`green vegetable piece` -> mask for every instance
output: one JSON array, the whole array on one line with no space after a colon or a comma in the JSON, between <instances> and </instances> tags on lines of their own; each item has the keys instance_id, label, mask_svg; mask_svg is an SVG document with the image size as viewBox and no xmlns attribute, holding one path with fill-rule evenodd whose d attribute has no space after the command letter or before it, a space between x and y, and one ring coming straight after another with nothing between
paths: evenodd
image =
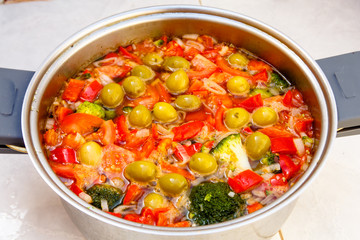
<instances>
[{"instance_id":1,"label":"green vegetable piece","mask_svg":"<svg viewBox=\"0 0 360 240\"><path fill-rule=\"evenodd\" d=\"M229 60L228 58L230 64L237 65L243 67L244 67L248 64L249 60L246 56L240 53L235 53L231 55L230 54Z\"/></svg>"},{"instance_id":2,"label":"green vegetable piece","mask_svg":"<svg viewBox=\"0 0 360 240\"><path fill-rule=\"evenodd\" d=\"M198 110L201 106L202 105L201 101L198 96L192 95L181 95L177 97L175 101L175 105L178 109L189 112Z\"/></svg>"},{"instance_id":3,"label":"green vegetable piece","mask_svg":"<svg viewBox=\"0 0 360 240\"><path fill-rule=\"evenodd\" d=\"M188 183L185 177L179 174L175 173L168 173L170 174L166 174L159 178L158 182L159 182L160 187L167 195L172 196L176 196L183 192L184 190L188 188Z\"/></svg>"},{"instance_id":4,"label":"green vegetable piece","mask_svg":"<svg viewBox=\"0 0 360 240\"><path fill-rule=\"evenodd\" d=\"M155 75L155 73L150 67L143 65L137 65L131 70L131 74L132 76L136 76L141 78L145 81L147 81L153 79Z\"/></svg>"},{"instance_id":5,"label":"green vegetable piece","mask_svg":"<svg viewBox=\"0 0 360 240\"><path fill-rule=\"evenodd\" d=\"M160 39L156 41L155 40L154 45L157 47L161 47L164 43L165 42L161 39Z\"/></svg>"},{"instance_id":6,"label":"green vegetable piece","mask_svg":"<svg viewBox=\"0 0 360 240\"><path fill-rule=\"evenodd\" d=\"M261 94L261 96L263 99L268 98L273 96L273 95L268 89L256 88L250 91L250 96L254 96L258 94Z\"/></svg>"},{"instance_id":7,"label":"green vegetable piece","mask_svg":"<svg viewBox=\"0 0 360 240\"><path fill-rule=\"evenodd\" d=\"M120 105L123 101L124 97L124 91L122 87L117 83L110 83L106 85L105 85L103 89L101 90L100 97L101 101L105 107L111 108L115 108Z\"/></svg>"},{"instance_id":8,"label":"green vegetable piece","mask_svg":"<svg viewBox=\"0 0 360 240\"><path fill-rule=\"evenodd\" d=\"M254 123L259 126L265 126L273 124L278 120L277 114L275 110L269 107L261 107L257 109L256 109L253 114L252 117Z\"/></svg>"},{"instance_id":9,"label":"green vegetable piece","mask_svg":"<svg viewBox=\"0 0 360 240\"><path fill-rule=\"evenodd\" d=\"M185 58L178 56L172 56L174 57L170 57L166 58L163 64L164 69L168 71L175 72L173 71L179 70L181 69L186 70L190 68L190 62L185 59Z\"/></svg>"},{"instance_id":10,"label":"green vegetable piece","mask_svg":"<svg viewBox=\"0 0 360 240\"><path fill-rule=\"evenodd\" d=\"M146 85L142 79L140 77L136 76L129 76L131 77L127 77L123 82L123 87L127 95L132 98L136 98L141 96L145 93L146 89Z\"/></svg>"},{"instance_id":11,"label":"green vegetable piece","mask_svg":"<svg viewBox=\"0 0 360 240\"><path fill-rule=\"evenodd\" d=\"M148 66L155 70L159 70L161 67L164 60L163 59L159 54L155 53L149 53L145 55L142 60L143 60L143 63Z\"/></svg>"},{"instance_id":12,"label":"green vegetable piece","mask_svg":"<svg viewBox=\"0 0 360 240\"><path fill-rule=\"evenodd\" d=\"M149 193L144 199L144 206L147 207L154 208L152 209L160 208L164 207L165 203L165 201L164 197L159 194L155 193Z\"/></svg>"},{"instance_id":13,"label":"green vegetable piece","mask_svg":"<svg viewBox=\"0 0 360 240\"><path fill-rule=\"evenodd\" d=\"M148 127L152 122L152 117L151 113L146 107L142 105L137 105L129 114L129 121L132 126L143 128Z\"/></svg>"},{"instance_id":14,"label":"green vegetable piece","mask_svg":"<svg viewBox=\"0 0 360 240\"><path fill-rule=\"evenodd\" d=\"M224 122L227 127L231 129L238 129L242 127L249 121L250 115L248 111L243 108L232 108L226 112Z\"/></svg>"},{"instance_id":15,"label":"green vegetable piece","mask_svg":"<svg viewBox=\"0 0 360 240\"><path fill-rule=\"evenodd\" d=\"M207 153L195 153L191 158L189 162L189 168L193 171L198 173L201 174L207 175L212 173L215 171L216 171L218 165L217 164L216 160L211 154Z\"/></svg>"},{"instance_id":16,"label":"green vegetable piece","mask_svg":"<svg viewBox=\"0 0 360 240\"><path fill-rule=\"evenodd\" d=\"M148 182L154 179L156 174L156 166L153 162L145 161L136 161L127 165L125 169L125 177L133 181L142 182Z\"/></svg>"},{"instance_id":17,"label":"green vegetable piece","mask_svg":"<svg viewBox=\"0 0 360 240\"><path fill-rule=\"evenodd\" d=\"M96 104L90 102L84 101L86 102L81 103L78 107L76 112L79 113L84 113L96 116L100 118L105 118L105 110L100 106Z\"/></svg>"},{"instance_id":18,"label":"green vegetable piece","mask_svg":"<svg viewBox=\"0 0 360 240\"><path fill-rule=\"evenodd\" d=\"M111 120L115 118L117 116L116 111L112 110L106 110L105 113L105 119L107 120Z\"/></svg>"},{"instance_id":19,"label":"green vegetable piece","mask_svg":"<svg viewBox=\"0 0 360 240\"><path fill-rule=\"evenodd\" d=\"M266 135L260 132L256 132L247 137L247 138L245 142L245 145L248 156L253 160L258 160L263 156L265 155L268 150L269 150L271 145L271 141L269 137Z\"/></svg>"},{"instance_id":20,"label":"green vegetable piece","mask_svg":"<svg viewBox=\"0 0 360 240\"><path fill-rule=\"evenodd\" d=\"M101 201L102 199L106 200L110 211L112 212L114 208L121 204L122 202L123 196L123 192L119 189L107 184L95 184L85 192L92 197L92 205L100 209L101 209Z\"/></svg>"},{"instance_id":21,"label":"green vegetable piece","mask_svg":"<svg viewBox=\"0 0 360 240\"><path fill-rule=\"evenodd\" d=\"M284 93L285 89L289 87L290 86L289 82L282 78L278 73L274 72L272 72L270 78L270 84L275 85L276 88L282 93Z\"/></svg>"},{"instance_id":22,"label":"green vegetable piece","mask_svg":"<svg viewBox=\"0 0 360 240\"><path fill-rule=\"evenodd\" d=\"M166 86L171 93L176 94L180 94L185 92L189 87L189 79L185 71L181 69L174 72L167 78L165 82Z\"/></svg>"},{"instance_id":23,"label":"green vegetable piece","mask_svg":"<svg viewBox=\"0 0 360 240\"><path fill-rule=\"evenodd\" d=\"M247 94L250 90L250 85L247 80L246 78L240 76L236 76L228 80L227 85L227 87L228 91L234 95L242 95Z\"/></svg>"},{"instance_id":24,"label":"green vegetable piece","mask_svg":"<svg viewBox=\"0 0 360 240\"><path fill-rule=\"evenodd\" d=\"M270 151L268 152L267 152L266 156L260 160L261 163L265 165L271 165L275 163L275 157L276 157L278 156L274 153Z\"/></svg>"},{"instance_id":25,"label":"green vegetable piece","mask_svg":"<svg viewBox=\"0 0 360 240\"><path fill-rule=\"evenodd\" d=\"M133 107L127 106L122 108L122 112L126 115L128 115L133 109Z\"/></svg>"},{"instance_id":26,"label":"green vegetable piece","mask_svg":"<svg viewBox=\"0 0 360 240\"><path fill-rule=\"evenodd\" d=\"M192 188L189 198L190 200L190 215L195 222L199 225L205 225L223 222L229 220L234 219L244 214L246 207L246 205L239 195L234 193L231 189L227 183L221 182L214 183L210 182L204 182Z\"/></svg>"},{"instance_id":27,"label":"green vegetable piece","mask_svg":"<svg viewBox=\"0 0 360 240\"><path fill-rule=\"evenodd\" d=\"M226 164L228 169L234 171L234 170L243 171L251 168L246 154L246 150L242 144L241 134L231 134L225 138L220 141L210 152L215 158L219 163L219 165Z\"/></svg>"},{"instance_id":28,"label":"green vegetable piece","mask_svg":"<svg viewBox=\"0 0 360 240\"><path fill-rule=\"evenodd\" d=\"M177 119L178 115L176 111L173 106L168 103L163 102L159 102L155 104L153 110L153 114L156 120L158 120L165 123L172 122Z\"/></svg>"}]
</instances>

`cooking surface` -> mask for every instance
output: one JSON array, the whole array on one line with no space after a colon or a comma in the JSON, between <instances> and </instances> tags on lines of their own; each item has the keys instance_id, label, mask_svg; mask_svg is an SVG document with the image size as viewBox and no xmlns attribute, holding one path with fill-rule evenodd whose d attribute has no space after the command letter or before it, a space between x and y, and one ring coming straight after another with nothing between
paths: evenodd
<instances>
[{"instance_id":1,"label":"cooking surface","mask_svg":"<svg viewBox=\"0 0 360 240\"><path fill-rule=\"evenodd\" d=\"M33 1L21 3L0 5L0 67L30 70L36 70L52 50L64 40L82 28L98 20L116 13L140 7L150 6L150 1L143 0L131 1L106 0L102 1L87 0L50 1ZM262 21L283 32L305 49L314 59L318 59L360 50L360 33L358 25L360 21L360 1L356 0L319 0L315 1L307 0L261 0L257 1L231 0L214 1L208 0L151 0L153 5L182 3L218 7L238 12ZM358 218L360 210L357 206L360 199L358 184L360 172L360 164L356 150L360 142L360 135L336 139L326 165L311 186L301 195L293 212L281 230L284 239L357 239ZM40 240L45 239L64 240L84 240L65 212L57 195L50 189L36 172L27 155L0 154L0 197L0 239L9 239ZM281 239L278 234L273 239Z\"/></svg>"}]
</instances>

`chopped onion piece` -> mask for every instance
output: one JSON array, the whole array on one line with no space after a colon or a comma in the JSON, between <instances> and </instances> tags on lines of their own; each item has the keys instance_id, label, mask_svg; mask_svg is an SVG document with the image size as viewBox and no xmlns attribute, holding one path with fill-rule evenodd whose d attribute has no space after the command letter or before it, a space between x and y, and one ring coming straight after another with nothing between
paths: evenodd
<instances>
[{"instance_id":1,"label":"chopped onion piece","mask_svg":"<svg viewBox=\"0 0 360 240\"><path fill-rule=\"evenodd\" d=\"M229 198L230 197L234 197L235 195L235 193L231 191L228 193Z\"/></svg>"},{"instance_id":2,"label":"chopped onion piece","mask_svg":"<svg viewBox=\"0 0 360 240\"><path fill-rule=\"evenodd\" d=\"M112 58L108 58L97 61L92 64L96 67L101 67L103 63L108 63L105 65L115 65L117 62L118 58L116 57L110 57Z\"/></svg>"},{"instance_id":3,"label":"chopped onion piece","mask_svg":"<svg viewBox=\"0 0 360 240\"><path fill-rule=\"evenodd\" d=\"M199 37L199 34L185 34L181 37L184 39L188 39L195 40Z\"/></svg>"},{"instance_id":4,"label":"chopped onion piece","mask_svg":"<svg viewBox=\"0 0 360 240\"><path fill-rule=\"evenodd\" d=\"M84 192L81 192L78 196L83 200L87 202L87 203L91 203L92 201L92 200L91 196Z\"/></svg>"},{"instance_id":5,"label":"chopped onion piece","mask_svg":"<svg viewBox=\"0 0 360 240\"><path fill-rule=\"evenodd\" d=\"M178 38L173 38L173 40L177 42L183 49L185 46L184 42L180 39Z\"/></svg>"},{"instance_id":6,"label":"chopped onion piece","mask_svg":"<svg viewBox=\"0 0 360 240\"><path fill-rule=\"evenodd\" d=\"M107 200L103 199L101 199L101 209L104 211L108 212L109 210L108 204Z\"/></svg>"},{"instance_id":7,"label":"chopped onion piece","mask_svg":"<svg viewBox=\"0 0 360 240\"><path fill-rule=\"evenodd\" d=\"M297 150L297 153L299 156L303 156L305 153L305 147L303 142L301 138L294 138L294 140L293 140Z\"/></svg>"},{"instance_id":8,"label":"chopped onion piece","mask_svg":"<svg viewBox=\"0 0 360 240\"><path fill-rule=\"evenodd\" d=\"M104 86L110 83L111 83L115 82L108 76L102 73L98 74L100 75L99 78L102 85Z\"/></svg>"},{"instance_id":9,"label":"chopped onion piece","mask_svg":"<svg viewBox=\"0 0 360 240\"><path fill-rule=\"evenodd\" d=\"M54 118L48 118L46 122L46 127L44 127L48 130L53 128L55 123L55 122Z\"/></svg>"},{"instance_id":10,"label":"chopped onion piece","mask_svg":"<svg viewBox=\"0 0 360 240\"><path fill-rule=\"evenodd\" d=\"M221 95L225 95L226 94L226 90L216 83L212 81L205 79L204 80L204 88L209 91L213 93Z\"/></svg>"}]
</instances>

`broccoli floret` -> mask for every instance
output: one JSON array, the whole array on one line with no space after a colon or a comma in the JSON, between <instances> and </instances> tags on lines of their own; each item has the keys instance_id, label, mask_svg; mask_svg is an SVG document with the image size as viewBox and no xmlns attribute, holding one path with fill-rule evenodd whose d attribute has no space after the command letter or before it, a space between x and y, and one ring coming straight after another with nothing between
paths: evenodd
<instances>
[{"instance_id":1,"label":"broccoli floret","mask_svg":"<svg viewBox=\"0 0 360 240\"><path fill-rule=\"evenodd\" d=\"M210 152L220 163L227 164L227 168L232 171L243 171L247 169L251 169L246 152L243 146L240 134L231 134L225 138L220 141Z\"/></svg>"},{"instance_id":2,"label":"broccoli floret","mask_svg":"<svg viewBox=\"0 0 360 240\"><path fill-rule=\"evenodd\" d=\"M96 116L100 118L105 118L105 110L99 105L89 102L86 101L79 105L76 112L79 113L84 113Z\"/></svg>"},{"instance_id":3,"label":"broccoli floret","mask_svg":"<svg viewBox=\"0 0 360 240\"><path fill-rule=\"evenodd\" d=\"M267 152L266 156L265 157L261 159L261 163L265 165L270 165L275 163L276 162L275 159L277 156L275 153L271 152Z\"/></svg>"},{"instance_id":4,"label":"broccoli floret","mask_svg":"<svg viewBox=\"0 0 360 240\"><path fill-rule=\"evenodd\" d=\"M101 209L101 200L104 199L108 202L109 211L113 211L114 208L121 204L123 196L123 192L119 189L107 184L98 184L94 185L85 192L92 197L92 205L96 207Z\"/></svg>"},{"instance_id":5,"label":"broccoli floret","mask_svg":"<svg viewBox=\"0 0 360 240\"><path fill-rule=\"evenodd\" d=\"M228 220L230 220L243 215L246 204L245 203L238 194L234 194L227 183L222 182L214 183L208 182L204 182L192 188L189 198L190 198L190 203L189 216L199 225L205 225L222 222Z\"/></svg>"},{"instance_id":6,"label":"broccoli floret","mask_svg":"<svg viewBox=\"0 0 360 240\"><path fill-rule=\"evenodd\" d=\"M273 86L278 89L281 92L285 91L284 90L290 86L289 82L284 79L277 73L273 72L274 73L271 73L270 81L271 85L275 85Z\"/></svg>"}]
</instances>

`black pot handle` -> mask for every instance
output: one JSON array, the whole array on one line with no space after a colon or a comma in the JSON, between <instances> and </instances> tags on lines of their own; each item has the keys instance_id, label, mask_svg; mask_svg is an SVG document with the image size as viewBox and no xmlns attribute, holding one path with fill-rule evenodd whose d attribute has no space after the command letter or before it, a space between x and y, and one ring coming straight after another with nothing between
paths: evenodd
<instances>
[{"instance_id":1,"label":"black pot handle","mask_svg":"<svg viewBox=\"0 0 360 240\"><path fill-rule=\"evenodd\" d=\"M350 53L318 60L317 62L325 74L332 88L335 97L338 114L338 137L360 134L360 51Z\"/></svg>"},{"instance_id":2,"label":"black pot handle","mask_svg":"<svg viewBox=\"0 0 360 240\"><path fill-rule=\"evenodd\" d=\"M21 115L22 105L26 90L34 72L30 71L18 70L12 69L0 68L0 137L0 153L8 153L19 152L5 146L8 145L24 146L21 129Z\"/></svg>"}]
</instances>

